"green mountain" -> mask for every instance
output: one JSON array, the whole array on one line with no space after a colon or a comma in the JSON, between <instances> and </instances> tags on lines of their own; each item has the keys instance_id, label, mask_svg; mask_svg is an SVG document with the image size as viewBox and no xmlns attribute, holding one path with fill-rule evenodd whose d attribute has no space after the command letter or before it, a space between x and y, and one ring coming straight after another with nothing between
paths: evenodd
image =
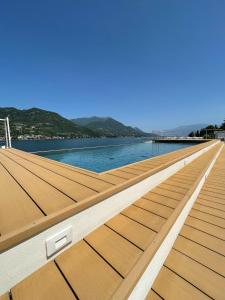
<instances>
[{"instance_id":1,"label":"green mountain","mask_svg":"<svg viewBox=\"0 0 225 300\"><path fill-rule=\"evenodd\" d=\"M120 122L112 118L108 117L103 118L94 116L95 117L86 118L82 118L72 119L72 121L76 124L80 126L82 126L94 131L99 132L100 135L109 137L128 136L132 136L136 137L145 136L151 137L152 136L156 136L155 134L151 134L143 132L143 131L138 128L134 128L130 126L127 126Z\"/></svg>"},{"instance_id":2,"label":"green mountain","mask_svg":"<svg viewBox=\"0 0 225 300\"><path fill-rule=\"evenodd\" d=\"M90 129L82 127L56 113L44 110L37 108L33 108L25 110L21 110L11 107L6 108L0 108L0 118L4 118L8 116L10 120L10 124L12 136L16 138L20 135L41 135L47 137L52 137L54 136L70 138L81 137L94 137L99 136L99 134ZM3 132L2 125L1 127Z\"/></svg>"}]
</instances>

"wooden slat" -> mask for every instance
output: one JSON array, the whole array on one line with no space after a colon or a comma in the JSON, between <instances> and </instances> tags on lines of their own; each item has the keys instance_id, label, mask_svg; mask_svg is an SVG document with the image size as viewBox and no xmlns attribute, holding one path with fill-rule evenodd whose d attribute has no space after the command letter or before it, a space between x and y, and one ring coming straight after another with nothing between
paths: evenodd
<instances>
[{"instance_id":1,"label":"wooden slat","mask_svg":"<svg viewBox=\"0 0 225 300\"><path fill-rule=\"evenodd\" d=\"M196 203L196 204L200 204L202 206L204 205L206 207L217 209L221 211L225 212L225 204L221 204L210 201L203 199L202 199L199 197Z\"/></svg>"},{"instance_id":2,"label":"wooden slat","mask_svg":"<svg viewBox=\"0 0 225 300\"><path fill-rule=\"evenodd\" d=\"M153 289L164 299L169 300L187 300L194 299L202 300L211 299L208 297L203 293L181 277L176 274L167 268L163 266L158 276L153 285Z\"/></svg>"},{"instance_id":3,"label":"wooden slat","mask_svg":"<svg viewBox=\"0 0 225 300\"><path fill-rule=\"evenodd\" d=\"M147 295L146 300L159 300L164 299L162 298L156 294L153 290L150 290L149 294Z\"/></svg>"},{"instance_id":4,"label":"wooden slat","mask_svg":"<svg viewBox=\"0 0 225 300\"><path fill-rule=\"evenodd\" d=\"M206 267L220 274L225 277L225 258L224 256L217 253L192 241L181 236L178 236L178 237L173 247L175 249L179 251L193 259L202 264Z\"/></svg>"},{"instance_id":5,"label":"wooden slat","mask_svg":"<svg viewBox=\"0 0 225 300\"><path fill-rule=\"evenodd\" d=\"M71 205L75 203L73 200L62 193L24 168L13 161L4 156L0 154L0 159L1 161L10 173L17 181L30 196L46 215L57 211Z\"/></svg>"},{"instance_id":6,"label":"wooden slat","mask_svg":"<svg viewBox=\"0 0 225 300\"><path fill-rule=\"evenodd\" d=\"M137 175L123 171L121 170L123 169L118 170L120 169L116 170L114 170L109 172L108 174L116 175L116 176L126 179L130 179L135 177Z\"/></svg>"},{"instance_id":7,"label":"wooden slat","mask_svg":"<svg viewBox=\"0 0 225 300\"><path fill-rule=\"evenodd\" d=\"M9 293L7 293L5 294L1 296L0 295L0 300L10 300L10 296Z\"/></svg>"},{"instance_id":8,"label":"wooden slat","mask_svg":"<svg viewBox=\"0 0 225 300\"><path fill-rule=\"evenodd\" d=\"M184 237L189 239L212 250L225 256L225 241L222 240L211 235L206 233L199 230L186 225L184 225L180 233L180 235L184 236Z\"/></svg>"},{"instance_id":9,"label":"wooden slat","mask_svg":"<svg viewBox=\"0 0 225 300\"><path fill-rule=\"evenodd\" d=\"M216 237L221 239L224 240L225 240L225 230L222 228L211 224L201 220L188 216L185 223L190 226Z\"/></svg>"},{"instance_id":10,"label":"wooden slat","mask_svg":"<svg viewBox=\"0 0 225 300\"><path fill-rule=\"evenodd\" d=\"M109 188L113 186L112 184L107 183L102 180L98 178L94 178L80 173L75 172L66 168L62 165L63 166L57 165L55 165L47 161L45 161L36 156L29 157L26 153L22 153L18 156L14 154L10 153L11 154L8 153L7 155L16 161L18 157L21 157L46 169L56 173L57 174L72 180L88 187L99 192L100 192Z\"/></svg>"},{"instance_id":11,"label":"wooden slat","mask_svg":"<svg viewBox=\"0 0 225 300\"><path fill-rule=\"evenodd\" d=\"M15 286L11 291L13 300L56 300L75 300L76 298L61 274L53 262L50 262L27 278Z\"/></svg>"},{"instance_id":12,"label":"wooden slat","mask_svg":"<svg viewBox=\"0 0 225 300\"><path fill-rule=\"evenodd\" d=\"M153 239L156 233L150 229L134 221L123 215L120 214L109 220L106 224L108 226L121 235L143 250L148 246Z\"/></svg>"},{"instance_id":13,"label":"wooden slat","mask_svg":"<svg viewBox=\"0 0 225 300\"><path fill-rule=\"evenodd\" d=\"M149 211L158 215L164 218L168 218L171 214L173 211L174 210L170 208L160 204L154 202L150 200L147 200L143 198L140 199L136 201L135 201L134 205Z\"/></svg>"},{"instance_id":14,"label":"wooden slat","mask_svg":"<svg viewBox=\"0 0 225 300\"><path fill-rule=\"evenodd\" d=\"M195 210L194 208L190 213L189 215L196 218L204 221L214 225L219 226L223 228L225 228L225 219L224 219L211 215L210 214Z\"/></svg>"},{"instance_id":15,"label":"wooden slat","mask_svg":"<svg viewBox=\"0 0 225 300\"><path fill-rule=\"evenodd\" d=\"M165 189L172 190L176 190L176 192L178 192L182 194L185 194L186 193L188 189L187 187L185 188L175 184L171 184L170 182L170 184L166 181L164 181L161 185L160 183L160 187Z\"/></svg>"},{"instance_id":16,"label":"wooden slat","mask_svg":"<svg viewBox=\"0 0 225 300\"><path fill-rule=\"evenodd\" d=\"M94 250L83 241L81 241L67 250L56 258L56 261L59 267L75 292L79 299L94 299L98 300L102 299L109 299L122 280L122 277L107 264Z\"/></svg>"},{"instance_id":17,"label":"wooden slat","mask_svg":"<svg viewBox=\"0 0 225 300\"><path fill-rule=\"evenodd\" d=\"M197 203L196 203L193 208L204 213L211 214L211 215L225 219L225 211L221 210L220 210L217 208L213 208Z\"/></svg>"},{"instance_id":18,"label":"wooden slat","mask_svg":"<svg viewBox=\"0 0 225 300\"><path fill-rule=\"evenodd\" d=\"M202 291L209 296L215 299L223 299L225 294L225 278L212 271L206 267L200 264L188 257L175 250L171 250L170 254L166 260L165 265L176 273Z\"/></svg>"},{"instance_id":19,"label":"wooden slat","mask_svg":"<svg viewBox=\"0 0 225 300\"><path fill-rule=\"evenodd\" d=\"M139 208L132 205L127 208L128 209L123 210L122 214L123 214L136 221L157 232L159 231L165 221L165 219L140 208Z\"/></svg>"},{"instance_id":20,"label":"wooden slat","mask_svg":"<svg viewBox=\"0 0 225 300\"><path fill-rule=\"evenodd\" d=\"M0 207L0 234L2 235L6 234L15 230L19 227L22 227L39 219L43 217L44 215L31 199L18 184L9 174L0 163L0 184L1 188Z\"/></svg>"},{"instance_id":21,"label":"wooden slat","mask_svg":"<svg viewBox=\"0 0 225 300\"><path fill-rule=\"evenodd\" d=\"M157 203L161 204L165 206L168 206L170 208L175 208L178 204L178 200L171 199L171 198L156 194L155 194L152 192L149 193L144 195L143 198L147 199L151 201L153 201Z\"/></svg>"},{"instance_id":22,"label":"wooden slat","mask_svg":"<svg viewBox=\"0 0 225 300\"><path fill-rule=\"evenodd\" d=\"M159 194L157 195L162 195L166 197L169 197L176 200L180 201L180 200L185 196L174 191L171 191L165 190L161 188L160 187L160 186L155 188L151 191L154 193Z\"/></svg>"},{"instance_id":23,"label":"wooden slat","mask_svg":"<svg viewBox=\"0 0 225 300\"><path fill-rule=\"evenodd\" d=\"M126 276L138 259L142 253L142 251L125 239L111 229L103 225L93 232L86 237L85 239L95 250L97 252L119 273L124 277Z\"/></svg>"},{"instance_id":24,"label":"wooden slat","mask_svg":"<svg viewBox=\"0 0 225 300\"><path fill-rule=\"evenodd\" d=\"M44 180L48 183L54 186L61 191L75 200L79 201L89 196L92 196L97 194L95 191L70 180L43 168L26 160L21 158L17 158L17 163L18 163L22 166L27 169L34 174Z\"/></svg>"}]
</instances>

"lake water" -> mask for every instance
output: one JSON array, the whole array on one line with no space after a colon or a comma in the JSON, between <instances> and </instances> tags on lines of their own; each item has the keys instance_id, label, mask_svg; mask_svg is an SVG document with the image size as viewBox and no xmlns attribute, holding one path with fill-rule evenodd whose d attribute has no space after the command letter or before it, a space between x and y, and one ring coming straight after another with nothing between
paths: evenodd
<instances>
[{"instance_id":1,"label":"lake water","mask_svg":"<svg viewBox=\"0 0 225 300\"><path fill-rule=\"evenodd\" d=\"M92 139L55 140L24 141L13 141L12 146L19 149L30 152L35 152L39 151L37 154L57 161L72 165L91 170L96 172L100 172L115 168L131 163L180 149L186 147L193 146L193 143L153 143L145 138L94 138ZM41 151L48 151L50 150L59 150L61 151L40 152ZM65 149L70 149L72 148L77 148L73 150L62 150Z\"/></svg>"}]
</instances>

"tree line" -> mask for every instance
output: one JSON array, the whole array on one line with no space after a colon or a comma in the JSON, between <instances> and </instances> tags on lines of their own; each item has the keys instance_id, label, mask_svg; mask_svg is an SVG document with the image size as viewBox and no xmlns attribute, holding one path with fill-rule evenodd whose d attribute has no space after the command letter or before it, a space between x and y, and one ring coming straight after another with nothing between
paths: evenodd
<instances>
[{"instance_id":1,"label":"tree line","mask_svg":"<svg viewBox=\"0 0 225 300\"><path fill-rule=\"evenodd\" d=\"M214 131L219 130L225 130L225 118L223 122L221 125L209 125L206 127L199 130L190 132L189 137L201 137L211 139L215 137L214 132Z\"/></svg>"}]
</instances>

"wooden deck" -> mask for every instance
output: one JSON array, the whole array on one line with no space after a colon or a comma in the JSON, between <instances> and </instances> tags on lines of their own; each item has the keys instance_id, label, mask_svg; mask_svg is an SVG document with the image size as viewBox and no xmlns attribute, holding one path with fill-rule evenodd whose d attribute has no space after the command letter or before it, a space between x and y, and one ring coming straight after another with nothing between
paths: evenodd
<instances>
[{"instance_id":1,"label":"wooden deck","mask_svg":"<svg viewBox=\"0 0 225 300\"><path fill-rule=\"evenodd\" d=\"M152 248L160 242L166 229L179 213L218 151L221 145L217 145L181 170L113 218L47 264L11 289L11 299L15 300L20 299L45 299L53 300L61 299L126 299L144 271ZM220 156L207 182L184 227L188 229L182 231L178 241L172 251L174 256L168 260L163 268L170 271L182 281L187 275L186 284L192 286L192 290L196 289L194 296L200 294L200 289L204 288L199 282L205 282L206 289L211 289L210 297L221 296L225 286L223 265L224 261L218 259L217 255L224 254L225 249L222 240L224 236L224 220L221 215L217 216L214 211L219 215L223 211L212 206L218 204L223 206L223 190L224 164L221 169L220 165L225 162L225 149ZM199 264L201 269L205 263L202 279L200 275L202 271L193 266L199 258L201 253L196 249L200 245L205 249ZM155 288L158 278L150 295L150 299L161 299L159 295L161 288ZM219 190L216 197L210 193L210 189L215 188L213 182L219 182L219 178L221 183L217 184ZM213 205L205 205L200 201L206 199ZM206 207L211 213L200 210L199 206ZM189 260L192 260L192 269L188 268ZM181 297L173 297L172 293L170 299L184 299ZM136 165L139 167L147 165L143 162ZM214 284L216 288L213 293L212 289ZM155 159L157 163L161 163L159 159ZM107 175L113 176L114 171ZM192 243L197 245L192 249ZM167 291L161 297L166 297ZM192 271L196 272L190 277ZM162 158L165 162L166 155ZM208 240L203 236L208 235ZM212 241L213 235L216 242ZM207 281L211 282L208 287Z\"/></svg>"},{"instance_id":2,"label":"wooden deck","mask_svg":"<svg viewBox=\"0 0 225 300\"><path fill-rule=\"evenodd\" d=\"M4 189L1 189L0 210L0 252L61 221L73 215L142 180L178 161L196 152L213 143L213 141L187 148L161 156L146 160L123 167L99 174L86 170L59 163L39 156L14 149L0 149L0 182Z\"/></svg>"},{"instance_id":3,"label":"wooden deck","mask_svg":"<svg viewBox=\"0 0 225 300\"><path fill-rule=\"evenodd\" d=\"M199 196L190 213L179 235L152 288L147 298L148 300L159 299L225 299L225 149L223 149L204 185Z\"/></svg>"}]
</instances>

